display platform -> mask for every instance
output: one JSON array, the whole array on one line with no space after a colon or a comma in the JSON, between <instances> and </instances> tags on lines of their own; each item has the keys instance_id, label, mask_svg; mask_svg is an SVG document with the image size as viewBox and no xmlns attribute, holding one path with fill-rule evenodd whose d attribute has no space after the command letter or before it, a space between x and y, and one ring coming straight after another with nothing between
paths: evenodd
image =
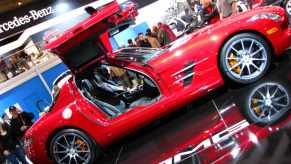
<instances>
[{"instance_id":1,"label":"display platform","mask_svg":"<svg viewBox=\"0 0 291 164\"><path fill-rule=\"evenodd\" d=\"M285 118L281 120L272 126L259 126L253 123L248 122L242 113L243 109L247 106L252 96L263 88L268 88L265 93L269 93L274 96L278 96L276 100L287 96L290 100L291 90L291 53L287 52L273 64L267 76L255 83L250 85L237 87L230 84L197 101L190 105L158 121L119 141L104 151L98 162L103 163L125 164L130 163L159 163L163 164L186 163L224 163L228 161L227 163L266 163L266 161L273 163L291 163L290 151L291 139L291 115L287 113ZM287 91L287 95L284 95L285 91Z\"/></svg>"}]
</instances>

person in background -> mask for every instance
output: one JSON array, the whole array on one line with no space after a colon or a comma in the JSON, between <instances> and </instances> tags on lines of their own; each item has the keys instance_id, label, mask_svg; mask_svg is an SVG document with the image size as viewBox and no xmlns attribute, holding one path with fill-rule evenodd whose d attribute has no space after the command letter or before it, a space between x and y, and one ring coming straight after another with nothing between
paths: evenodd
<instances>
[{"instance_id":1,"label":"person in background","mask_svg":"<svg viewBox=\"0 0 291 164\"><path fill-rule=\"evenodd\" d=\"M133 41L134 40L130 39L128 41L128 47L136 47L136 46Z\"/></svg>"},{"instance_id":2,"label":"person in background","mask_svg":"<svg viewBox=\"0 0 291 164\"><path fill-rule=\"evenodd\" d=\"M171 43L171 41L168 34L164 29L160 28L158 30L158 40L161 46L162 47L170 43Z\"/></svg>"},{"instance_id":3,"label":"person in background","mask_svg":"<svg viewBox=\"0 0 291 164\"><path fill-rule=\"evenodd\" d=\"M170 42L172 42L176 40L178 38L176 36L169 26L160 22L158 23L159 29L160 29L166 32L170 40Z\"/></svg>"},{"instance_id":4,"label":"person in background","mask_svg":"<svg viewBox=\"0 0 291 164\"><path fill-rule=\"evenodd\" d=\"M0 163L5 163L6 161L6 160L3 153L4 151L4 147L2 143L4 141L0 140ZM1 127L0 128L0 135L1 133L2 125L4 122L2 117L3 117L3 114L2 116L0 119L0 123Z\"/></svg>"},{"instance_id":5,"label":"person in background","mask_svg":"<svg viewBox=\"0 0 291 164\"><path fill-rule=\"evenodd\" d=\"M220 17L219 19L219 14L217 10L216 4L211 1L213 0L200 0L200 2L202 5L202 10L204 22L205 20L206 22L211 24L216 22L219 21Z\"/></svg>"},{"instance_id":6,"label":"person in background","mask_svg":"<svg viewBox=\"0 0 291 164\"><path fill-rule=\"evenodd\" d=\"M148 41L145 37L143 33L139 33L138 36L138 42L140 47L151 47L150 43Z\"/></svg>"},{"instance_id":7,"label":"person in background","mask_svg":"<svg viewBox=\"0 0 291 164\"><path fill-rule=\"evenodd\" d=\"M152 29L152 35L156 38L158 39L159 28L157 26L153 26Z\"/></svg>"},{"instance_id":8,"label":"person in background","mask_svg":"<svg viewBox=\"0 0 291 164\"><path fill-rule=\"evenodd\" d=\"M109 73L111 77L115 82L120 84L126 88L132 87L131 86L131 84L129 78L128 78L126 70L118 67L110 66L109 69Z\"/></svg>"},{"instance_id":9,"label":"person in background","mask_svg":"<svg viewBox=\"0 0 291 164\"><path fill-rule=\"evenodd\" d=\"M221 20L230 16L237 13L237 0L217 0L217 7L219 14Z\"/></svg>"},{"instance_id":10,"label":"person in background","mask_svg":"<svg viewBox=\"0 0 291 164\"><path fill-rule=\"evenodd\" d=\"M185 14L181 17L183 21L185 21L187 23L191 23L193 20L193 15L191 14L189 9L187 7L184 11Z\"/></svg>"},{"instance_id":11,"label":"person in background","mask_svg":"<svg viewBox=\"0 0 291 164\"><path fill-rule=\"evenodd\" d=\"M7 125L5 123L1 123L0 121L0 156L2 156L2 162L8 160L6 161L12 164L20 164L21 161L21 164L28 164L27 160L26 160L24 152L19 142L13 138L11 134L11 130L9 130Z\"/></svg>"},{"instance_id":12,"label":"person in background","mask_svg":"<svg viewBox=\"0 0 291 164\"><path fill-rule=\"evenodd\" d=\"M4 123L8 125L9 127L11 123L10 124L10 119L8 115L4 112L1 117L3 122Z\"/></svg>"},{"instance_id":13,"label":"person in background","mask_svg":"<svg viewBox=\"0 0 291 164\"><path fill-rule=\"evenodd\" d=\"M139 40L138 35L135 39L136 48L137 47L141 47L139 43Z\"/></svg>"},{"instance_id":14,"label":"person in background","mask_svg":"<svg viewBox=\"0 0 291 164\"><path fill-rule=\"evenodd\" d=\"M160 48L160 44L158 40L156 40L158 39L154 37L150 29L147 29L146 33L147 39L150 44L152 48Z\"/></svg>"},{"instance_id":15,"label":"person in background","mask_svg":"<svg viewBox=\"0 0 291 164\"><path fill-rule=\"evenodd\" d=\"M14 106L10 106L9 108L9 112L12 116L10 123L11 134L13 138L17 139L20 141L21 141L24 134L29 127L33 125L32 120L34 117L33 113L23 112L19 109Z\"/></svg>"},{"instance_id":16,"label":"person in background","mask_svg":"<svg viewBox=\"0 0 291 164\"><path fill-rule=\"evenodd\" d=\"M190 3L190 9L193 11L191 12L198 13L202 10L202 5L201 0L196 0Z\"/></svg>"},{"instance_id":17,"label":"person in background","mask_svg":"<svg viewBox=\"0 0 291 164\"><path fill-rule=\"evenodd\" d=\"M8 78L6 74L6 71L7 67L3 59L2 58L1 56L0 58L0 83L4 82L4 81L8 80Z\"/></svg>"},{"instance_id":18,"label":"person in background","mask_svg":"<svg viewBox=\"0 0 291 164\"><path fill-rule=\"evenodd\" d=\"M253 0L245 0L248 5L250 11L253 7Z\"/></svg>"}]
</instances>

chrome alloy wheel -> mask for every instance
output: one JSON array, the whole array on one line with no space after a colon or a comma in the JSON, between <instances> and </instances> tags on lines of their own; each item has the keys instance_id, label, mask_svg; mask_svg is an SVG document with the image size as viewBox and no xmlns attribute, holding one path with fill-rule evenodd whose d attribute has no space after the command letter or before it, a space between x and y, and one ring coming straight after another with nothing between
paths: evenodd
<instances>
[{"instance_id":1,"label":"chrome alloy wheel","mask_svg":"<svg viewBox=\"0 0 291 164\"><path fill-rule=\"evenodd\" d=\"M268 59L267 55L267 51L263 44L255 39L251 38L244 38L235 41L227 48L225 61L227 69L227 71L231 74L236 78L244 80L250 80L255 78L261 75L266 68L267 66Z\"/></svg>"},{"instance_id":2,"label":"chrome alloy wheel","mask_svg":"<svg viewBox=\"0 0 291 164\"><path fill-rule=\"evenodd\" d=\"M271 82L269 83L265 83L258 86L251 92L248 102L248 107L252 116L253 117L259 122L267 123L272 122L279 119L285 112L289 110L290 104L290 98L288 93L286 89L281 85L277 83L273 83Z\"/></svg>"},{"instance_id":3,"label":"chrome alloy wheel","mask_svg":"<svg viewBox=\"0 0 291 164\"><path fill-rule=\"evenodd\" d=\"M77 134L73 133L64 133L56 138L56 140L54 140L53 147L52 155L54 156L55 161L59 164L85 164L89 163L89 162L91 158L91 151L88 142L81 136Z\"/></svg>"},{"instance_id":4,"label":"chrome alloy wheel","mask_svg":"<svg viewBox=\"0 0 291 164\"><path fill-rule=\"evenodd\" d=\"M291 0L288 0L286 4L286 12L289 14L287 15L291 15Z\"/></svg>"}]
</instances>

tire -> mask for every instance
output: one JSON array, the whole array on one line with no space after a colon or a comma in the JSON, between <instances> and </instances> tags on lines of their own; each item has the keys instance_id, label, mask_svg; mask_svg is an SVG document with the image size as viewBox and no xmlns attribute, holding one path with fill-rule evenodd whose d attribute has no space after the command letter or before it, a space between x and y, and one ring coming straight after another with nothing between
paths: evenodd
<instances>
[{"instance_id":1,"label":"tire","mask_svg":"<svg viewBox=\"0 0 291 164\"><path fill-rule=\"evenodd\" d=\"M65 163L69 163L71 162L73 164L78 163L93 164L95 159L97 158L99 154L99 150L96 145L95 142L93 142L91 138L83 132L75 129L64 129L55 134L52 138L49 145L49 150L51 159L53 159L54 163L59 163L57 164ZM73 145L71 144L74 143ZM75 147L70 147L73 146Z\"/></svg>"},{"instance_id":2,"label":"tire","mask_svg":"<svg viewBox=\"0 0 291 164\"><path fill-rule=\"evenodd\" d=\"M271 63L271 49L267 42L261 37L255 34L249 33L244 33L236 35L227 41L223 47L219 56L219 63L222 74L233 82L241 84L247 84L255 82L262 78L265 75L269 68Z\"/></svg>"},{"instance_id":3,"label":"tire","mask_svg":"<svg viewBox=\"0 0 291 164\"><path fill-rule=\"evenodd\" d=\"M291 15L291 0L286 0L284 4L284 9L285 9L287 14L290 19Z\"/></svg>"},{"instance_id":4,"label":"tire","mask_svg":"<svg viewBox=\"0 0 291 164\"><path fill-rule=\"evenodd\" d=\"M259 84L251 90L248 93L242 109L245 116L249 122L254 123L261 126L267 126L272 125L276 123L287 115L285 114L289 111L291 103L290 98L290 90L288 86L277 82L266 82ZM269 99L267 94L269 91Z\"/></svg>"}]
</instances>

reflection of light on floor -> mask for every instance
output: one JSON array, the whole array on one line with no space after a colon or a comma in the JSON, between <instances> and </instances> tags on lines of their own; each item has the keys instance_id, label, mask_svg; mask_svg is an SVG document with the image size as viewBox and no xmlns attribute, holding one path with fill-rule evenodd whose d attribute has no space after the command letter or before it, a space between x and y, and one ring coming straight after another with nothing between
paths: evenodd
<instances>
[{"instance_id":1,"label":"reflection of light on floor","mask_svg":"<svg viewBox=\"0 0 291 164\"><path fill-rule=\"evenodd\" d=\"M243 154L243 152L238 144L237 144L231 151L230 153L234 160L239 160L239 156ZM259 141L256 135L253 133L249 131L246 133L248 133L249 141L253 143L255 145L260 149L261 146Z\"/></svg>"},{"instance_id":2,"label":"reflection of light on floor","mask_svg":"<svg viewBox=\"0 0 291 164\"><path fill-rule=\"evenodd\" d=\"M250 132L249 133L249 139L253 144L258 145L259 142L257 137L254 133Z\"/></svg>"},{"instance_id":3,"label":"reflection of light on floor","mask_svg":"<svg viewBox=\"0 0 291 164\"><path fill-rule=\"evenodd\" d=\"M234 103L224 108L219 110L219 112L221 115L225 113L229 110L236 106Z\"/></svg>"},{"instance_id":4,"label":"reflection of light on floor","mask_svg":"<svg viewBox=\"0 0 291 164\"><path fill-rule=\"evenodd\" d=\"M33 164L27 156L26 158L26 162L27 160L28 164Z\"/></svg>"},{"instance_id":5,"label":"reflection of light on floor","mask_svg":"<svg viewBox=\"0 0 291 164\"><path fill-rule=\"evenodd\" d=\"M241 151L241 149L237 144L231 151L230 153L233 158L233 159L237 159L237 158L239 155Z\"/></svg>"}]
</instances>

